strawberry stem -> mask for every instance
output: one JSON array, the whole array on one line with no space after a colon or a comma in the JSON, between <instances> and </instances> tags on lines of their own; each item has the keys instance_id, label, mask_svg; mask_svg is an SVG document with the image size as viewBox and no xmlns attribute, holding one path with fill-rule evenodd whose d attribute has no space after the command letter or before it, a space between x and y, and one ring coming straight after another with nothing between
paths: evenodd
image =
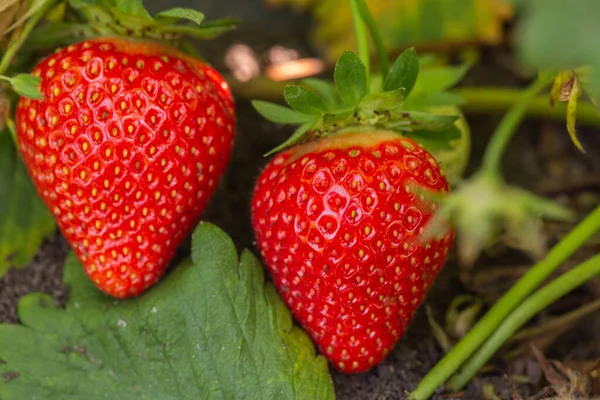
<instances>
[{"instance_id":1,"label":"strawberry stem","mask_svg":"<svg viewBox=\"0 0 600 400\"><path fill-rule=\"evenodd\" d=\"M600 230L600 207L598 207L551 249L545 258L533 266L477 323L461 341L423 378L415 390L410 394L410 398L416 400L424 400L430 397L435 391L442 384L463 365L498 328L506 317L545 280L548 276L593 235Z\"/></svg>"},{"instance_id":2,"label":"strawberry stem","mask_svg":"<svg viewBox=\"0 0 600 400\"><path fill-rule=\"evenodd\" d=\"M447 388L452 391L458 391L472 379L478 371L511 336L530 319L536 314L554 302L596 276L600 275L600 255L596 255L569 271L561 275L543 288L537 291L512 312L477 351L461 368L459 372L448 381Z\"/></svg>"},{"instance_id":3,"label":"strawberry stem","mask_svg":"<svg viewBox=\"0 0 600 400\"><path fill-rule=\"evenodd\" d=\"M531 102L537 97L539 93L551 83L554 77L554 73L543 72L538 75L536 80L521 94L517 102L508 111L501 122L497 127L492 136L483 158L482 172L497 175L499 170L503 154L510 140L525 116Z\"/></svg>"},{"instance_id":4,"label":"strawberry stem","mask_svg":"<svg viewBox=\"0 0 600 400\"><path fill-rule=\"evenodd\" d=\"M390 70L390 63L381 33L377 27L376 23L370 12L368 7L364 0L356 0L357 7L364 22L367 26L369 30L379 58L381 73L384 81Z\"/></svg>"},{"instance_id":5,"label":"strawberry stem","mask_svg":"<svg viewBox=\"0 0 600 400\"><path fill-rule=\"evenodd\" d=\"M366 27L362 17L358 3L359 0L350 0L350 5L355 29L356 39L357 37L358 53L359 57L365 66L367 74L367 88L369 88L370 68L370 54Z\"/></svg>"},{"instance_id":6,"label":"strawberry stem","mask_svg":"<svg viewBox=\"0 0 600 400\"><path fill-rule=\"evenodd\" d=\"M12 34L17 36L16 39L13 37L0 62L0 75L4 75L9 67L15 55L31 32L46 13L48 11L55 5L56 1L47 1L38 11L33 14L23 27L20 33Z\"/></svg>"}]
</instances>

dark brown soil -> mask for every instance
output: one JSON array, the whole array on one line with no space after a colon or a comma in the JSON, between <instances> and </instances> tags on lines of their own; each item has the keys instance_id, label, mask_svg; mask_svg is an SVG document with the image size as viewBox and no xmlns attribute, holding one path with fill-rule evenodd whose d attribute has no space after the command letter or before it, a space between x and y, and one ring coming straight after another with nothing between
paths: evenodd
<instances>
[{"instance_id":1,"label":"dark brown soil","mask_svg":"<svg viewBox=\"0 0 600 400\"><path fill-rule=\"evenodd\" d=\"M581 155L574 150L562 125L528 120L514 139L505 159L505 174L509 181L556 198L580 210L582 214L600 202L600 137L598 129L582 129L581 136L588 149L587 155ZM254 112L246 99L237 99L238 123L236 148L228 172L204 217L222 228L231 235L239 249L254 248L249 218L249 201L255 179L266 160L261 156L290 134L290 130L264 121ZM432 334L425 312L421 309L403 338L388 359L369 373L350 376L332 372L338 398L344 400L367 399L404 399L406 395L444 354ZM232 43L243 41L261 52L275 43L297 48L305 55L313 52L306 42L307 18L282 11L264 13L260 0L216 0L201 2L208 16L236 15L250 22L241 30L201 47L204 55L218 67L223 68L222 58L223 50ZM16 307L19 298L28 292L41 291L53 295L59 305L65 303L68 293L61 283L62 266L68 247L61 236L48 239L29 266L20 270L10 270L0 281L0 322L17 322ZM483 385L492 385L499 399L512 399L513 387L504 373L527 375L534 383L518 385L518 392L526 396L535 392L544 385L538 365L526 353L515 362L498 361L487 375L477 379L462 393L452 397L439 395L434 398L484 399ZM596 359L600 358L600 312L588 316L585 324L577 323L545 350L547 355L566 361L571 360ZM456 295L467 293L485 294L487 289L469 286L459 279L459 267L451 260L432 289L427 300L438 320L442 319L448 305ZM506 62L506 52L485 50L481 64L468 77L469 84L493 84L516 85L521 83ZM476 167L490 134L499 120L499 116L468 118L472 128L474 146L471 170ZM501 249L482 258L472 271L484 268L506 268L517 265L532 265L521 253ZM600 295L593 287L585 287L571 298L571 309L582 303L582 299ZM183 6L197 6L197 2L180 0L176 2ZM153 9L161 8L165 1L153 1L151 5ZM549 234L551 243L561 234ZM598 244L587 251L599 252ZM268 20L268 30L264 28Z\"/></svg>"}]
</instances>

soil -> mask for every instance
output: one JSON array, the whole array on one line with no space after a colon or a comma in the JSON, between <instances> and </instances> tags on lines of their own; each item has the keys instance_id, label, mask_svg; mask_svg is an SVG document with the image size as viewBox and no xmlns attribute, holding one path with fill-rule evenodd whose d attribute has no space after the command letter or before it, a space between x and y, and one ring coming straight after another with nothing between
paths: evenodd
<instances>
[{"instance_id":1,"label":"soil","mask_svg":"<svg viewBox=\"0 0 600 400\"><path fill-rule=\"evenodd\" d=\"M512 143L505 159L505 176L510 182L553 197L578 209L583 215L600 201L600 137L598 129L581 128L580 136L588 151L586 155L579 154L570 143L564 125L539 121L525 121ZM254 182L266 160L262 155L291 134L290 129L267 123L254 112L247 99L237 98L238 119L237 140L233 158L219 190L203 218L218 225L231 235L239 249L254 248L248 206ZM403 399L444 353L433 334L423 307L416 316L406 334L387 359L369 373L349 376L332 371L337 397L342 400L369 399ZM307 39L309 21L307 17L286 11L266 11L261 0L210 0L201 3L209 18L230 15L239 17L248 22L240 29L213 42L200 45L200 51L216 66L224 70L223 53L232 43L245 42L260 54L276 43L297 49L304 55L315 54ZM59 234L47 240L28 267L10 271L0 279L0 322L17 323L16 308L18 299L28 292L41 291L54 296L58 304L65 304L69 291L61 284L62 266L69 247ZM511 399L515 389L523 396L529 396L545 385L539 366L527 351L515 361L508 362L498 359L486 373L475 380L464 392L453 395L438 393L434 398L483 399L491 387L498 399ZM585 323L576 323L544 349L546 356L564 361L600 359L600 312L587 316ZM431 290L427 302L437 320L442 321L447 306L456 295L468 293L494 297L488 289L469 284L461 275L460 267L451 259ZM519 85L523 83L513 69L508 51L501 49L483 49L480 64L468 76L466 84ZM473 268L473 273L485 268L502 269L531 264L530 260L519 252L502 247L486 253ZM473 153L470 170L475 170L490 134L501 117L492 115L487 117L468 118L473 132ZM568 297L570 302L562 311L572 309L600 293L593 284ZM569 227L549 225L546 230L550 243L555 242ZM513 384L506 374L526 375L532 383ZM148 2L151 10L161 9L167 1ZM195 7L197 2L180 0L177 5ZM588 252L600 252L600 246L597 242Z\"/></svg>"}]
</instances>

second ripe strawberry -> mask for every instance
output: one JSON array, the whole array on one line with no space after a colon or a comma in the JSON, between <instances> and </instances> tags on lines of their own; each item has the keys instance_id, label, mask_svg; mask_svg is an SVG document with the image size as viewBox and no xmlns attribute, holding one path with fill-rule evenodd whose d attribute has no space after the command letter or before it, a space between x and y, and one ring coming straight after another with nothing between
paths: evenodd
<instances>
[{"instance_id":1,"label":"second ripe strawberry","mask_svg":"<svg viewBox=\"0 0 600 400\"><path fill-rule=\"evenodd\" d=\"M364 372L381 361L401 337L436 276L445 263L453 238L453 232L449 231L442 239L426 243L420 242L420 235L437 207L419 192L424 189L439 193L448 192L448 185L433 157L417 143L394 132L363 130L331 136L321 140L289 148L276 156L261 173L252 200L252 222L261 254L278 290L300 324L305 328L321 351L337 369L346 372Z\"/></svg>"}]
</instances>

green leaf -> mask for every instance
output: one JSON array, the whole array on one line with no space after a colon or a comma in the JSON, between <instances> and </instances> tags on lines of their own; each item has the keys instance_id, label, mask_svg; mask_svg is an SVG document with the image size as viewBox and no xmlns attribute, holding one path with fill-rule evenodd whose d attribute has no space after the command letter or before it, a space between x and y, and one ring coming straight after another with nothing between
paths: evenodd
<instances>
[{"instance_id":1,"label":"green leaf","mask_svg":"<svg viewBox=\"0 0 600 400\"><path fill-rule=\"evenodd\" d=\"M314 116L302 113L286 107L273 103L255 100L251 103L258 113L266 119L275 123L288 124L297 124L315 120Z\"/></svg>"},{"instance_id":2,"label":"green leaf","mask_svg":"<svg viewBox=\"0 0 600 400\"><path fill-rule=\"evenodd\" d=\"M38 87L41 82L41 78L28 74L18 74L10 79L10 82L15 92L24 97L31 98L37 100L41 99L43 96L41 92Z\"/></svg>"},{"instance_id":3,"label":"green leaf","mask_svg":"<svg viewBox=\"0 0 600 400\"><path fill-rule=\"evenodd\" d=\"M364 97L367 93L367 74L365 66L355 53L349 51L345 51L337 62L334 73L334 78L336 85L344 103L348 107L356 106Z\"/></svg>"},{"instance_id":4,"label":"green leaf","mask_svg":"<svg viewBox=\"0 0 600 400\"><path fill-rule=\"evenodd\" d=\"M201 25L204 19L204 14L196 10L188 8L175 7L171 9L159 12L155 16L156 21L175 22L181 19L185 19L193 22L198 25Z\"/></svg>"},{"instance_id":5,"label":"green leaf","mask_svg":"<svg viewBox=\"0 0 600 400\"><path fill-rule=\"evenodd\" d=\"M21 300L18 311L22 325L0 325L0 375L0 395L1 399L96 400L107 398L123 400L240 399L334 399L334 391L326 360L317 355L308 336L292 323L291 315L270 283L265 284L262 266L250 252L244 251L239 259L233 242L223 231L208 223L201 223L194 232L192 247L192 261L183 262L158 285L141 297L119 302L102 295L88 279L73 255L69 257L63 278L72 290L66 309L57 309L47 295L31 294Z\"/></svg>"},{"instance_id":6,"label":"green leaf","mask_svg":"<svg viewBox=\"0 0 600 400\"><path fill-rule=\"evenodd\" d=\"M26 265L37 251L45 237L51 235L55 230L54 220L45 205L38 196L24 166L16 153L15 147L11 135L5 129L0 135L0 214L3 218L0 218L0 277L10 266L21 267Z\"/></svg>"},{"instance_id":7,"label":"green leaf","mask_svg":"<svg viewBox=\"0 0 600 400\"><path fill-rule=\"evenodd\" d=\"M405 51L400 55L392 66L390 72L384 81L383 90L385 91L389 91L401 88L405 88L405 95L407 98L414 86L419 73L419 62L413 47Z\"/></svg>"},{"instance_id":8,"label":"green leaf","mask_svg":"<svg viewBox=\"0 0 600 400\"><path fill-rule=\"evenodd\" d=\"M273 154L281 151L296 144L304 139L309 131L315 126L320 119L320 117L318 118L312 117L315 119L308 122L298 127L294 133L284 142L264 155L269 156Z\"/></svg>"},{"instance_id":9,"label":"green leaf","mask_svg":"<svg viewBox=\"0 0 600 400\"><path fill-rule=\"evenodd\" d=\"M300 112L312 115L320 115L328 110L327 105L323 99L314 92L298 85L287 85L284 89L284 96L287 103L294 109Z\"/></svg>"},{"instance_id":10,"label":"green leaf","mask_svg":"<svg viewBox=\"0 0 600 400\"><path fill-rule=\"evenodd\" d=\"M330 109L334 109L338 107L339 103L337 94L336 94L334 85L331 82L324 80L312 78L308 78L299 82L303 85L307 86L312 89L324 99Z\"/></svg>"}]
</instances>

